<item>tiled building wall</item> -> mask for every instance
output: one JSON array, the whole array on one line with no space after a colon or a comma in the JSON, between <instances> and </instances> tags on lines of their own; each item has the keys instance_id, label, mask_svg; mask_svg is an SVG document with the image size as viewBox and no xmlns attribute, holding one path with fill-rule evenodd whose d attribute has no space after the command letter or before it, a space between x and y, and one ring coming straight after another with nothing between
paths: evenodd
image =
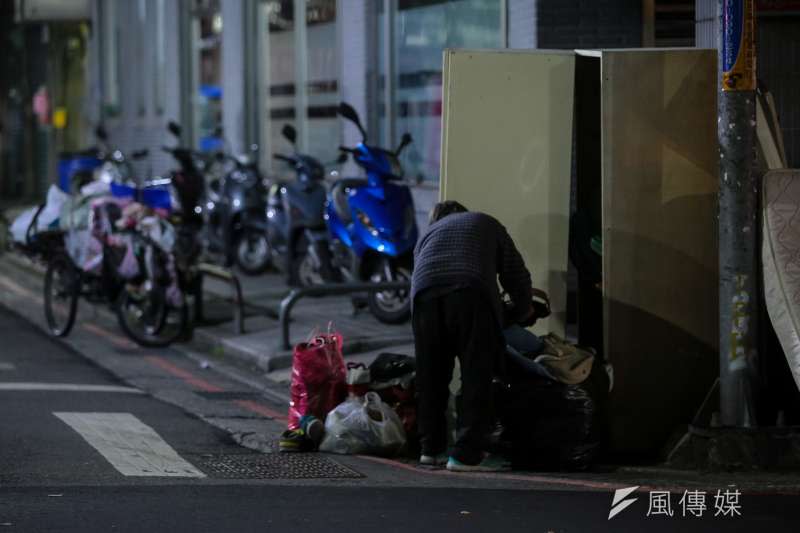
<instances>
[{"instance_id":1,"label":"tiled building wall","mask_svg":"<svg viewBox=\"0 0 800 533\"><path fill-rule=\"evenodd\" d=\"M783 134L789 168L798 168L800 164L800 102L797 97L800 92L800 16L785 16L760 16L757 21L757 76L774 95L778 115Z\"/></svg>"},{"instance_id":2,"label":"tiled building wall","mask_svg":"<svg viewBox=\"0 0 800 533\"><path fill-rule=\"evenodd\" d=\"M555 49L590 48L633 48L642 46L642 17L641 0L538 0L537 17L537 47Z\"/></svg>"}]
</instances>

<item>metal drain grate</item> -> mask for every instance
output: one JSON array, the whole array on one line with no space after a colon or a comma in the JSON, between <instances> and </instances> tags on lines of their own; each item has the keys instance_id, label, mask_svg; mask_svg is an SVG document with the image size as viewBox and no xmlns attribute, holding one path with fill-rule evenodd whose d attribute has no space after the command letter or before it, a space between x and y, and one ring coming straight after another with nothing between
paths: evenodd
<instances>
[{"instance_id":1,"label":"metal drain grate","mask_svg":"<svg viewBox=\"0 0 800 533\"><path fill-rule=\"evenodd\" d=\"M363 478L362 474L322 456L313 454L287 454L274 453L270 454L253 454L210 456L203 456L195 463L211 477L227 479L306 479L329 478Z\"/></svg>"}]
</instances>

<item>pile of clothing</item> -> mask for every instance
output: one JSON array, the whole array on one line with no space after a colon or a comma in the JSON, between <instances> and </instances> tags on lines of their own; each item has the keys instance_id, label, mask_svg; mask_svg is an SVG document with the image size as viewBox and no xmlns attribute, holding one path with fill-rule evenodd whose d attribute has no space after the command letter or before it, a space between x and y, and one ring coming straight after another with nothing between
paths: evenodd
<instances>
[{"instance_id":1,"label":"pile of clothing","mask_svg":"<svg viewBox=\"0 0 800 533\"><path fill-rule=\"evenodd\" d=\"M611 374L608 365L598 363L593 349L574 345L553 334L539 338L523 328L512 327L506 330L507 353L505 378L497 382L496 399L500 422L499 445L509 457L514 468L538 470L584 470L590 466L600 448L604 400L611 386Z\"/></svg>"}]
</instances>

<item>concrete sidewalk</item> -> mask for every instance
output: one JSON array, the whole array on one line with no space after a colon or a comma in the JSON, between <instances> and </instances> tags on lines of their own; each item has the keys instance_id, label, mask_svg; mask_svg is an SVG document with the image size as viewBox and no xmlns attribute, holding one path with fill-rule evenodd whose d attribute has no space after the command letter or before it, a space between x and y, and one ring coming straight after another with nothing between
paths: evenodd
<instances>
[{"instance_id":1,"label":"concrete sidewalk","mask_svg":"<svg viewBox=\"0 0 800 533\"><path fill-rule=\"evenodd\" d=\"M282 275L277 273L267 273L256 278L238 274L244 301L244 334L236 334L233 322L233 306L232 289L227 283L208 277L204 280L204 321L195 324L189 346L193 350L227 358L238 364L256 368L274 381L283 382L288 380L293 353L282 346L280 324L278 317L281 301L289 292ZM304 341L315 331L326 332L329 327L343 335L345 359L368 363L384 350L413 356L413 337L410 324L388 325L380 323L365 308L355 313L349 297L302 298L294 308L291 317L291 344ZM17 253L11 252L0 255L0 264L4 272L10 269L21 275L43 276L43 268ZM103 306L99 306L96 312L104 312ZM90 305L82 301L80 307Z\"/></svg>"},{"instance_id":2,"label":"concrete sidewalk","mask_svg":"<svg viewBox=\"0 0 800 533\"><path fill-rule=\"evenodd\" d=\"M268 373L278 372L291 366L291 350L286 350L281 344L281 328L278 318L281 301L289 292L282 274L269 273L256 277L239 275L245 306L244 334L234 333L231 288L224 282L209 277L204 281L205 323L195 328L195 336L198 341L208 344L218 353L254 364ZM337 331L344 336L345 357L363 361L365 356L382 351L398 351L410 355L409 349L414 342L410 324L394 325L381 324L365 308L356 312L348 295L300 299L292 311L290 327L292 345L307 339L315 332Z\"/></svg>"}]
</instances>

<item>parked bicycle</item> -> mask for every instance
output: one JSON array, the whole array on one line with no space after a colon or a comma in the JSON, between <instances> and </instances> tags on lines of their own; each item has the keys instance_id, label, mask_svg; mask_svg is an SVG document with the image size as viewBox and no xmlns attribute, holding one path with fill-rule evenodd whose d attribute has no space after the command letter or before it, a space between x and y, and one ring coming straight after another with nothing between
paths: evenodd
<instances>
[{"instance_id":1,"label":"parked bicycle","mask_svg":"<svg viewBox=\"0 0 800 533\"><path fill-rule=\"evenodd\" d=\"M39 216L45 206L40 206L29 225L22 251L32 258L46 264L44 287L44 314L50 334L59 337L66 337L73 327L81 297L94 304L105 304L115 310L121 327L132 340L143 346L165 346L176 340L185 330L188 319L187 304L179 289L168 293L167 288L178 286L177 270L169 270L176 263L168 245L169 224L158 213L165 214L164 204L169 202L167 189L155 187L136 189L130 196L132 170L128 159L118 150L109 150L103 155L104 163L97 172L97 185L86 183L79 194L74 194L62 215L58 228L36 231ZM146 149L131 154L131 159L142 159L148 155ZM108 136L101 127L95 133L104 144ZM156 239L156 228L161 232Z\"/></svg>"}]
</instances>

